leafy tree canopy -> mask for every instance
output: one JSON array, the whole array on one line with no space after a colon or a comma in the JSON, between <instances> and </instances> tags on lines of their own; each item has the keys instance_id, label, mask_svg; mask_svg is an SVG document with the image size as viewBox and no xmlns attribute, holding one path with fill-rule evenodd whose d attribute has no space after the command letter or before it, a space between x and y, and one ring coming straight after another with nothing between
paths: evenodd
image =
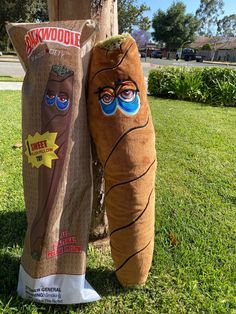
<instances>
[{"instance_id":1,"label":"leafy tree canopy","mask_svg":"<svg viewBox=\"0 0 236 314\"><path fill-rule=\"evenodd\" d=\"M34 22L38 20L43 21L48 18L47 13L47 0L27 0L23 1L19 0L1 0L0 3L0 49L5 48L7 36L5 28L5 22Z\"/></svg>"},{"instance_id":2,"label":"leafy tree canopy","mask_svg":"<svg viewBox=\"0 0 236 314\"><path fill-rule=\"evenodd\" d=\"M150 8L144 4L138 5L136 0L118 0L118 17L119 33L127 32L131 33L134 27L135 26L136 26L143 30L147 31L150 27L151 23L148 17L144 16L144 12L150 10Z\"/></svg>"},{"instance_id":3,"label":"leafy tree canopy","mask_svg":"<svg viewBox=\"0 0 236 314\"><path fill-rule=\"evenodd\" d=\"M218 34L223 36L226 37L235 37L236 35L236 14L231 14L233 15L225 16L220 20L217 23L217 30Z\"/></svg>"},{"instance_id":4,"label":"leafy tree canopy","mask_svg":"<svg viewBox=\"0 0 236 314\"><path fill-rule=\"evenodd\" d=\"M204 35L211 36L217 33L217 23L219 20L220 15L224 13L223 9L224 5L224 1L222 0L200 0L200 5L196 12L196 16L200 23L199 32L200 35Z\"/></svg>"},{"instance_id":5,"label":"leafy tree canopy","mask_svg":"<svg viewBox=\"0 0 236 314\"><path fill-rule=\"evenodd\" d=\"M166 11L158 10L153 19L152 25L154 32L152 33L153 37L156 41L160 41L165 42L168 49L175 49L183 46L185 43L193 41L195 34L199 27L199 23L197 19L194 15L190 14L186 14L186 6L180 1L176 1L178 2L172 4Z\"/></svg>"},{"instance_id":6,"label":"leafy tree canopy","mask_svg":"<svg viewBox=\"0 0 236 314\"><path fill-rule=\"evenodd\" d=\"M208 43L206 44L204 44L201 48L201 50L206 50L210 51L212 48L210 44Z\"/></svg>"}]
</instances>

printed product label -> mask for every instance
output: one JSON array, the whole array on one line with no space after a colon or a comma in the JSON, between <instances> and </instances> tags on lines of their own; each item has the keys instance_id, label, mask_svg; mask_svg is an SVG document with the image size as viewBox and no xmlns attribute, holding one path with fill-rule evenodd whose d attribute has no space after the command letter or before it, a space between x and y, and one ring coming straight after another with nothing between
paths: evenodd
<instances>
[{"instance_id":1,"label":"printed product label","mask_svg":"<svg viewBox=\"0 0 236 314\"><path fill-rule=\"evenodd\" d=\"M52 166L52 160L58 159L58 157L55 152L55 151L58 147L55 143L57 135L57 133L53 133L47 132L41 135L37 132L36 132L34 136L28 135L27 139L25 141L26 150L25 153L28 158L28 162L32 164L32 167L34 167L38 168L43 165L49 168L53 167Z\"/></svg>"},{"instance_id":2,"label":"printed product label","mask_svg":"<svg viewBox=\"0 0 236 314\"><path fill-rule=\"evenodd\" d=\"M28 31L25 36L26 52L28 57L31 57L30 56L35 49L41 44L45 43L46 42L53 42L64 46L80 48L80 39L81 33L62 28L54 27L38 27L40 28L35 28Z\"/></svg>"},{"instance_id":3,"label":"printed product label","mask_svg":"<svg viewBox=\"0 0 236 314\"><path fill-rule=\"evenodd\" d=\"M75 236L71 235L68 231L64 231L62 232L61 232L59 240L54 243L53 244L52 250L48 251L47 254L47 258L51 258L65 253L79 253L82 251L82 247L77 244L77 240Z\"/></svg>"},{"instance_id":4,"label":"printed product label","mask_svg":"<svg viewBox=\"0 0 236 314\"><path fill-rule=\"evenodd\" d=\"M43 303L54 304L76 304L100 300L100 296L96 292L89 284L85 279L85 275L76 275L58 274L50 275L45 277L37 278L32 278L23 268L21 264L20 267L19 278L17 291L20 296L28 299Z\"/></svg>"},{"instance_id":5,"label":"printed product label","mask_svg":"<svg viewBox=\"0 0 236 314\"><path fill-rule=\"evenodd\" d=\"M42 287L34 289L26 285L25 287L25 291L26 297L33 300L36 299L44 299L44 303L55 303L62 304L63 302L61 295L61 288L57 287Z\"/></svg>"}]
</instances>

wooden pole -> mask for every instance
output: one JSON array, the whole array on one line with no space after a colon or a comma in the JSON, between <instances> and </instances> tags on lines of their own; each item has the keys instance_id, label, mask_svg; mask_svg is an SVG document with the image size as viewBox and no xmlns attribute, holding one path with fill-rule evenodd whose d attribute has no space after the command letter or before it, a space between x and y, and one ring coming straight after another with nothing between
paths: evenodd
<instances>
[{"instance_id":1,"label":"wooden pole","mask_svg":"<svg viewBox=\"0 0 236 314\"><path fill-rule=\"evenodd\" d=\"M48 7L48 11L49 19L50 21L54 21L58 20L59 10L59 0L48 0L47 3Z\"/></svg>"},{"instance_id":2,"label":"wooden pole","mask_svg":"<svg viewBox=\"0 0 236 314\"><path fill-rule=\"evenodd\" d=\"M99 27L99 33L98 40L103 40L107 38L118 34L118 26L117 5L117 1L111 0L107 0L103 1L100 1L100 5L92 10L92 18L97 20Z\"/></svg>"},{"instance_id":3,"label":"wooden pole","mask_svg":"<svg viewBox=\"0 0 236 314\"><path fill-rule=\"evenodd\" d=\"M49 19L50 21L63 20L72 20L93 19L97 21L99 27L99 31L97 40L103 40L107 38L118 34L118 28L117 5L117 0L48 0L48 7Z\"/></svg>"},{"instance_id":4,"label":"wooden pole","mask_svg":"<svg viewBox=\"0 0 236 314\"><path fill-rule=\"evenodd\" d=\"M99 31L96 40L97 41L105 40L107 38L118 34L117 0L47 0L48 5L49 21L66 20L77 20L92 19L96 20L99 28ZM101 165L98 160L94 144L92 142L93 168L93 179L94 183L93 206L90 234L90 239L93 240L104 238L108 236L108 227L103 200L104 192L104 188L103 171Z\"/></svg>"},{"instance_id":5,"label":"wooden pole","mask_svg":"<svg viewBox=\"0 0 236 314\"><path fill-rule=\"evenodd\" d=\"M48 5L49 19L50 21L63 20L78 20L91 18L91 8L90 1L67 0L48 0Z\"/></svg>"}]
</instances>

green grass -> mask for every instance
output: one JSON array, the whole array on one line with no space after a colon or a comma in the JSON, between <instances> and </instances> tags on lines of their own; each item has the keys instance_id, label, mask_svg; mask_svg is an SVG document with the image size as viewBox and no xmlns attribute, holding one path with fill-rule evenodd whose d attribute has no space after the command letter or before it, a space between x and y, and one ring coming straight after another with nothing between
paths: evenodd
<instances>
[{"instance_id":1,"label":"green grass","mask_svg":"<svg viewBox=\"0 0 236 314\"><path fill-rule=\"evenodd\" d=\"M156 140L158 156L158 167L156 185L156 231L154 260L148 281L145 287L135 290L126 291L120 287L114 276L109 248L97 249L90 244L88 252L87 279L102 296L102 300L92 304L72 306L51 306L31 303L16 297L16 291L19 262L26 225L23 200L21 170L21 149L12 149L13 145L20 140L20 92L1 92L0 167L0 224L1 228L0 249L0 313L133 313L194 313L231 314L236 313L236 174L236 108L218 108L187 102L149 98L151 105L156 132Z\"/></svg>"},{"instance_id":2,"label":"green grass","mask_svg":"<svg viewBox=\"0 0 236 314\"><path fill-rule=\"evenodd\" d=\"M0 76L0 83L1 81L6 82L23 82L23 77L6 76L5 76Z\"/></svg>"}]
</instances>

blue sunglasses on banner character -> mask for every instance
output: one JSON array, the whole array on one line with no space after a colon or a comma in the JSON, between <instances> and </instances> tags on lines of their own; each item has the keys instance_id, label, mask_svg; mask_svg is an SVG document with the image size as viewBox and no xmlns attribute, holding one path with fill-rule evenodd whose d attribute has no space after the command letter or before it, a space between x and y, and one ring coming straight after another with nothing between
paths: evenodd
<instances>
[{"instance_id":1,"label":"blue sunglasses on banner character","mask_svg":"<svg viewBox=\"0 0 236 314\"><path fill-rule=\"evenodd\" d=\"M138 94L138 90L136 84L131 81L123 81L125 82L118 81L115 89L112 87L105 87L99 90L99 101L102 111L105 115L110 116L114 115L118 107L125 115L131 116L134 115L139 111L140 107L140 98Z\"/></svg>"},{"instance_id":2,"label":"blue sunglasses on banner character","mask_svg":"<svg viewBox=\"0 0 236 314\"><path fill-rule=\"evenodd\" d=\"M57 95L54 91L48 90L46 94L45 95L45 101L46 105L51 106L56 105L59 110L66 110L69 106L70 102L67 93L61 92Z\"/></svg>"}]
</instances>

